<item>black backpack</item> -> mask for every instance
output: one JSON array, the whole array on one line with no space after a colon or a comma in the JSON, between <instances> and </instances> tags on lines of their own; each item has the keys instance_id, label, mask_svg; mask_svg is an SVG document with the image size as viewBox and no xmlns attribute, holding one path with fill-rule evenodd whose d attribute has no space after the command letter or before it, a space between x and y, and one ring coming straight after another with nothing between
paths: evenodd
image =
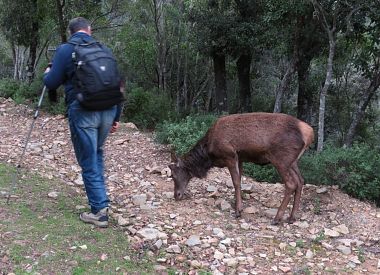
<instances>
[{"instance_id":1,"label":"black backpack","mask_svg":"<svg viewBox=\"0 0 380 275\"><path fill-rule=\"evenodd\" d=\"M88 43L73 41L69 41L69 43L74 45L74 50L72 57L75 68L74 74L72 79L74 88L77 92L77 98L79 102L85 109L92 110L104 110L109 108L124 101L124 97L120 90L120 86L121 78L117 66L116 60L109 49L96 41L92 41Z\"/></svg>"}]
</instances>

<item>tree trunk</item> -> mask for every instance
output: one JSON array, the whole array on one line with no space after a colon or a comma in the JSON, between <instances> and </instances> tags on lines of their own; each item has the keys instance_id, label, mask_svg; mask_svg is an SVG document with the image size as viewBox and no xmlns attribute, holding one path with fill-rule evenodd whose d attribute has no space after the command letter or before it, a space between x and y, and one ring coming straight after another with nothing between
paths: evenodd
<instances>
[{"instance_id":1,"label":"tree trunk","mask_svg":"<svg viewBox=\"0 0 380 275\"><path fill-rule=\"evenodd\" d=\"M314 57L307 55L311 58L302 58L298 63L297 69L298 81L298 86L297 109L297 118L311 124L312 117L313 97L312 90L308 89L307 82L309 74L309 70L311 59Z\"/></svg>"},{"instance_id":2,"label":"tree trunk","mask_svg":"<svg viewBox=\"0 0 380 275\"><path fill-rule=\"evenodd\" d=\"M227 92L226 77L225 55L221 54L215 53L213 56L214 67L215 87L215 98L216 110L220 113L229 111L228 110Z\"/></svg>"},{"instance_id":3,"label":"tree trunk","mask_svg":"<svg viewBox=\"0 0 380 275\"><path fill-rule=\"evenodd\" d=\"M250 73L252 57L249 51L248 50L248 54L241 54L237 61L237 66L239 86L239 111L242 112L251 112L252 110L251 93L251 88Z\"/></svg>"},{"instance_id":4,"label":"tree trunk","mask_svg":"<svg viewBox=\"0 0 380 275\"><path fill-rule=\"evenodd\" d=\"M56 4L58 19L59 31L61 38L61 42L63 43L67 42L66 28L67 26L65 25L67 25L64 19L63 13L63 9L65 5L65 0L56 0Z\"/></svg>"},{"instance_id":5,"label":"tree trunk","mask_svg":"<svg viewBox=\"0 0 380 275\"><path fill-rule=\"evenodd\" d=\"M336 43L335 40L335 34L333 33L329 33L329 55L327 65L326 77L325 82L321 90L320 95L319 115L318 132L318 136L317 151L320 152L323 150L324 140L324 126L325 108L325 104L326 100L327 92L331 84L333 71L333 63L335 52Z\"/></svg>"},{"instance_id":6,"label":"tree trunk","mask_svg":"<svg viewBox=\"0 0 380 275\"><path fill-rule=\"evenodd\" d=\"M371 100L375 94L380 85L380 72L378 71L374 78L372 80L369 87L366 89L364 93L360 98L359 104L358 104L356 109L353 115L351 123L344 141L343 146L344 148L351 147L355 136L356 135L357 127L364 117L365 111Z\"/></svg>"},{"instance_id":7,"label":"tree trunk","mask_svg":"<svg viewBox=\"0 0 380 275\"><path fill-rule=\"evenodd\" d=\"M33 80L35 76L35 71L37 55L37 50L39 38L38 37L39 26L38 22L36 22L32 23L33 38L30 44L29 49L29 56L27 64L27 75L28 81L30 84Z\"/></svg>"},{"instance_id":8,"label":"tree trunk","mask_svg":"<svg viewBox=\"0 0 380 275\"><path fill-rule=\"evenodd\" d=\"M294 72L294 60L291 60L289 63L286 71L276 91L276 95L274 107L273 113L280 113L282 109L282 101L284 93L288 90L292 76Z\"/></svg>"},{"instance_id":9,"label":"tree trunk","mask_svg":"<svg viewBox=\"0 0 380 275\"><path fill-rule=\"evenodd\" d=\"M165 77L166 69L166 48L165 25L164 2L164 0L152 0L152 11L154 18L155 27L156 33L156 38L157 54L156 63L157 69L158 87L160 91L165 91L166 87L166 81Z\"/></svg>"}]
</instances>

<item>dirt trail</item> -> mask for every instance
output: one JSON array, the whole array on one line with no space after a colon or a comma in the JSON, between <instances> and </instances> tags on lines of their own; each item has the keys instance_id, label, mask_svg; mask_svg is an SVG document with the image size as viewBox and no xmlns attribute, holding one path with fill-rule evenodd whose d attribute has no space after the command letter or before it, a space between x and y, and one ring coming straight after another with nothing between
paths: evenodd
<instances>
[{"instance_id":1,"label":"dirt trail","mask_svg":"<svg viewBox=\"0 0 380 275\"><path fill-rule=\"evenodd\" d=\"M232 183L226 169L212 169L205 180L194 179L188 184L192 198L175 203L172 192L173 186L167 166L170 161L170 154L166 147L155 143L150 135L139 131L130 124L123 123L120 130L109 137L106 146L106 171L108 188L112 202L112 214L115 226L123 226L135 249L144 250L157 258L156 271L162 271L172 267L187 274L194 274L200 269L216 274L324 274L329 273L346 274L380 274L380 209L347 196L335 187L305 186L302 198L299 221L292 225L271 226L270 222L282 198L284 187L280 184L259 183L250 178L244 178L244 212L241 219L234 218L233 204L234 196ZM23 161L23 167L49 178L58 178L83 194L83 183L78 175L80 170L75 161L66 120L61 116L53 116L42 113L37 120L26 155ZM11 100L0 99L0 162L16 164L20 155L34 112L23 105L15 105Z\"/></svg>"}]
</instances>

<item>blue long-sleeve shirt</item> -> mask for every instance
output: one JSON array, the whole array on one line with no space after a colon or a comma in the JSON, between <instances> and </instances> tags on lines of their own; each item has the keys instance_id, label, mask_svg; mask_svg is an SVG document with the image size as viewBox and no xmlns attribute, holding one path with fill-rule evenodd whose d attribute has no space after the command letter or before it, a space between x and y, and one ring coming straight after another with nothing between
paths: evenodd
<instances>
[{"instance_id":1,"label":"blue long-sleeve shirt","mask_svg":"<svg viewBox=\"0 0 380 275\"><path fill-rule=\"evenodd\" d=\"M77 91L75 91L72 81L75 69L73 60L72 59L72 54L74 50L74 45L69 43L64 43L58 47L54 56L51 69L48 73L44 75L43 81L46 86L49 90L56 90L60 85L64 85L65 95L65 100L67 107L76 99L76 95ZM95 41L91 36L83 32L77 32L70 37L69 41L79 39L83 40L83 42L88 43ZM116 115L114 121L119 121L121 113L121 104L117 104L117 110Z\"/></svg>"}]
</instances>

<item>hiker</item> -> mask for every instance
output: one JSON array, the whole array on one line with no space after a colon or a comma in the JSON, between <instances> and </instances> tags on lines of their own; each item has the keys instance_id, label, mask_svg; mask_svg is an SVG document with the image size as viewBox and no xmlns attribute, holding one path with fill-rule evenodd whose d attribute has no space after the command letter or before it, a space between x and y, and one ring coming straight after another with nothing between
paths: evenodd
<instances>
[{"instance_id":1,"label":"hiker","mask_svg":"<svg viewBox=\"0 0 380 275\"><path fill-rule=\"evenodd\" d=\"M108 213L109 201L106 191L104 175L103 146L108 134L116 131L119 127L119 120L121 112L121 103L123 99L120 85L121 81L117 71L117 66L110 50L99 43L91 36L92 31L89 21L82 17L72 19L69 23L68 28L71 36L67 42L58 47L51 65L46 69L43 80L47 88L53 91L63 84L65 89L65 100L71 137L77 161L82 169L82 176L91 212L80 213L80 219L84 222L93 224L100 227L108 227ZM99 55L106 58L97 59ZM97 54L91 55L94 51Z\"/></svg>"}]
</instances>

